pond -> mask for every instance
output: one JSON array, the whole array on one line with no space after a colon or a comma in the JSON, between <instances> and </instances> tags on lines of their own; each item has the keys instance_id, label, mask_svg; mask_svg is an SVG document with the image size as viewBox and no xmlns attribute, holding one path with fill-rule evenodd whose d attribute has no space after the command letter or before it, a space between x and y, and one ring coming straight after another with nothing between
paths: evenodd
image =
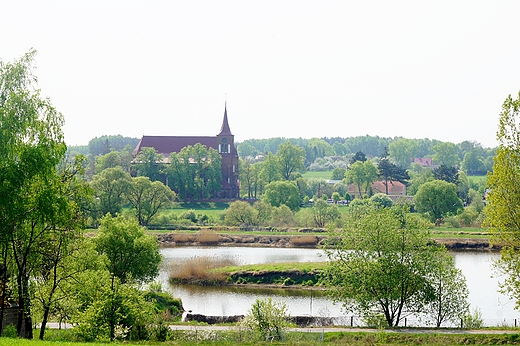
<instances>
[{"instance_id":1,"label":"pond","mask_svg":"<svg viewBox=\"0 0 520 346\"><path fill-rule=\"evenodd\" d=\"M321 250L300 248L231 247L167 247L161 249L163 260L159 278L164 287L168 287L175 297L181 298L185 309L199 314L210 315L236 315L245 314L255 299L269 297L286 302L291 315L334 316L345 316L345 320L350 320L350 314L345 314L339 304L335 304L320 292L295 289L257 289L241 287L205 287L190 285L174 285L168 283L168 277L171 265L198 256L204 256L231 259L240 264L291 262L322 261L326 260ZM499 278L492 277L492 260L499 257L498 253L490 252L460 251L452 252L456 267L461 269L466 278L468 287L470 292L469 299L472 308L479 308L486 325L514 325L516 318L520 324L520 313L514 310L514 303L505 296L498 293L498 286Z\"/></svg>"}]
</instances>

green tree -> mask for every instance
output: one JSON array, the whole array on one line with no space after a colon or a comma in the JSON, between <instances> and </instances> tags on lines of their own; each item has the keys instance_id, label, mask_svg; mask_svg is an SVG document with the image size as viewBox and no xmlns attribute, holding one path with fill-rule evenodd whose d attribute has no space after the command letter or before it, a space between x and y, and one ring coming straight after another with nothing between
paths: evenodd
<instances>
[{"instance_id":1,"label":"green tree","mask_svg":"<svg viewBox=\"0 0 520 346\"><path fill-rule=\"evenodd\" d=\"M379 161L377 166L380 178L384 181L386 189L386 193L388 196L388 182L397 181L407 185L407 182L410 178L406 170L405 170L391 162L390 162L386 148L385 147L385 151Z\"/></svg>"},{"instance_id":2,"label":"green tree","mask_svg":"<svg viewBox=\"0 0 520 346\"><path fill-rule=\"evenodd\" d=\"M169 160L170 164L166 170L168 177L168 184L172 190L176 192L180 199L184 200L192 198L199 199L214 197L221 189L222 172L221 169L221 157L215 149L211 148L207 148L203 145L198 143L193 146L184 147L179 153L172 153Z\"/></svg>"},{"instance_id":3,"label":"green tree","mask_svg":"<svg viewBox=\"0 0 520 346\"><path fill-rule=\"evenodd\" d=\"M332 173L331 179L334 180L343 180L345 177L346 170L347 169L338 167L339 168L334 168L333 172Z\"/></svg>"},{"instance_id":4,"label":"green tree","mask_svg":"<svg viewBox=\"0 0 520 346\"><path fill-rule=\"evenodd\" d=\"M391 142L388 147L389 154L395 161L399 166L404 167L408 167L413 160L417 152L417 145L415 141L410 139L400 138Z\"/></svg>"},{"instance_id":5,"label":"green tree","mask_svg":"<svg viewBox=\"0 0 520 346\"><path fill-rule=\"evenodd\" d=\"M130 282L146 283L152 280L157 276L161 259L158 246L157 239L150 235L145 235L143 229L135 220L127 219L122 216L112 217L108 215L103 217L95 239L96 249L100 255L105 255L107 259L106 266L112 277L112 281L117 277L123 284Z\"/></svg>"},{"instance_id":6,"label":"green tree","mask_svg":"<svg viewBox=\"0 0 520 346\"><path fill-rule=\"evenodd\" d=\"M259 174L259 178L262 184L266 185L274 181L282 180L283 178L282 171L282 167L278 157L271 153L268 153L262 162L258 163L260 166Z\"/></svg>"},{"instance_id":7,"label":"green tree","mask_svg":"<svg viewBox=\"0 0 520 346\"><path fill-rule=\"evenodd\" d=\"M408 315L421 312L435 297L429 277L438 248L428 245L430 240L426 231L427 225L419 218L400 207L384 208L376 208L368 206L349 213L343 230L330 232L330 245L324 248L329 261L321 281L328 289L327 291L335 301L341 302L348 311L360 313L364 316L383 315L389 327L397 326Z\"/></svg>"},{"instance_id":8,"label":"green tree","mask_svg":"<svg viewBox=\"0 0 520 346\"><path fill-rule=\"evenodd\" d=\"M145 176L149 178L153 181L163 181L164 161L164 156L158 153L155 148L145 147L138 153L134 161L137 171L140 176Z\"/></svg>"},{"instance_id":9,"label":"green tree","mask_svg":"<svg viewBox=\"0 0 520 346\"><path fill-rule=\"evenodd\" d=\"M486 221L490 227L493 243L502 246L501 258L495 265L499 273L507 275L505 279L500 284L500 291L515 301L517 310L520 306L520 256L518 249L520 242L520 211L518 207L520 203L520 131L518 126L520 115L520 92L515 100L509 94L502 106L502 111L499 117L499 129L497 133L497 138L499 142L499 147L496 153L492 172L488 173L487 183L490 190L487 200L487 206L485 210Z\"/></svg>"},{"instance_id":10,"label":"green tree","mask_svg":"<svg viewBox=\"0 0 520 346\"><path fill-rule=\"evenodd\" d=\"M370 201L377 207L391 207L393 204L393 202L388 195L380 193L378 193L370 197Z\"/></svg>"},{"instance_id":11,"label":"green tree","mask_svg":"<svg viewBox=\"0 0 520 346\"><path fill-rule=\"evenodd\" d=\"M280 144L277 152L277 156L282 170L282 175L285 180L291 180L294 173L298 172L303 173L305 170L305 150L297 145L294 145L290 141Z\"/></svg>"},{"instance_id":12,"label":"green tree","mask_svg":"<svg viewBox=\"0 0 520 346\"><path fill-rule=\"evenodd\" d=\"M284 181L275 181L266 185L264 193L261 200L274 206L278 207L283 204L287 205L290 209L294 211L298 211L300 206L301 201L298 189L294 182Z\"/></svg>"},{"instance_id":13,"label":"green tree","mask_svg":"<svg viewBox=\"0 0 520 346\"><path fill-rule=\"evenodd\" d=\"M140 176L141 177L132 178L131 184L126 194L128 200L134 209L139 225L143 226L147 226L153 217L161 210L172 206L175 199L176 199L176 195L169 187L158 181L151 182L148 177Z\"/></svg>"},{"instance_id":14,"label":"green tree","mask_svg":"<svg viewBox=\"0 0 520 346\"><path fill-rule=\"evenodd\" d=\"M36 78L33 74L36 51L32 50L11 64L0 61L0 202L0 236L2 255L0 264L3 284L7 283L8 273L13 276L15 297L18 308L17 332L21 336L32 338L32 319L30 286L31 278L39 268L43 258L38 253L40 242L47 238L50 232L68 231L76 226L81 217L78 202L70 185L77 172L62 174L58 171L59 162L63 160L66 150L62 131L63 117L52 105L49 99L42 97L36 86ZM3 306L1 310L0 323L3 318ZM25 336L21 330L25 328Z\"/></svg>"},{"instance_id":15,"label":"green tree","mask_svg":"<svg viewBox=\"0 0 520 346\"><path fill-rule=\"evenodd\" d=\"M157 239L150 235L145 235L142 227L134 220L126 219L121 216L113 217L107 215L102 218L97 235L94 239L95 247L99 254L106 258L105 265L106 269L110 274L109 291L105 299L89 306L94 310L94 317L100 320L100 324L105 322L107 327L110 340L115 340L116 326L122 324L130 327L135 320L122 322L129 317L131 311L139 311L140 296L132 286L133 283L143 284L152 280L157 276L161 259Z\"/></svg>"},{"instance_id":16,"label":"green tree","mask_svg":"<svg viewBox=\"0 0 520 346\"><path fill-rule=\"evenodd\" d=\"M327 224L332 223L339 219L341 215L336 205L330 205L325 201L321 199L316 199L312 208L312 212L314 223L316 227L323 228L327 226Z\"/></svg>"},{"instance_id":17,"label":"green tree","mask_svg":"<svg viewBox=\"0 0 520 346\"><path fill-rule=\"evenodd\" d=\"M437 328L441 327L442 323L449 321L457 325L463 317L469 313L469 305L468 298L469 292L467 287L466 280L460 269L456 268L453 258L447 251L440 251L434 260L435 264L431 266L430 281L435 294L435 299L432 300L426 308L425 313L433 322Z\"/></svg>"},{"instance_id":18,"label":"green tree","mask_svg":"<svg viewBox=\"0 0 520 346\"><path fill-rule=\"evenodd\" d=\"M281 302L276 302L269 298L265 300L257 299L253 304L243 320L240 323L240 327L253 333L260 340L282 340L284 334L289 327L288 318L289 316L286 304Z\"/></svg>"},{"instance_id":19,"label":"green tree","mask_svg":"<svg viewBox=\"0 0 520 346\"><path fill-rule=\"evenodd\" d=\"M126 195L132 183L131 176L127 173L123 171L121 167L107 168L100 173L95 175L90 182L90 186L94 192L94 197L92 209L95 219L108 213L114 216L121 212L123 206L126 202Z\"/></svg>"},{"instance_id":20,"label":"green tree","mask_svg":"<svg viewBox=\"0 0 520 346\"><path fill-rule=\"evenodd\" d=\"M450 166L459 166L460 160L457 154L456 148L454 144L449 142L441 142L433 146L434 155L432 160L441 165Z\"/></svg>"},{"instance_id":21,"label":"green tree","mask_svg":"<svg viewBox=\"0 0 520 346\"><path fill-rule=\"evenodd\" d=\"M367 159L365 154L361 151L357 151L351 159L350 162L351 165L358 161L365 162Z\"/></svg>"},{"instance_id":22,"label":"green tree","mask_svg":"<svg viewBox=\"0 0 520 346\"><path fill-rule=\"evenodd\" d=\"M346 179L350 182L352 182L357 185L359 195L362 196L368 193L371 186L372 182L374 182L378 176L378 171L376 166L370 161L357 161L350 165L350 166L346 173Z\"/></svg>"},{"instance_id":23,"label":"green tree","mask_svg":"<svg viewBox=\"0 0 520 346\"><path fill-rule=\"evenodd\" d=\"M484 170L484 166L482 158L479 154L479 150L477 149L471 149L470 151L465 153L464 157L461 164L461 168L469 174L475 173L476 172Z\"/></svg>"},{"instance_id":24,"label":"green tree","mask_svg":"<svg viewBox=\"0 0 520 346\"><path fill-rule=\"evenodd\" d=\"M449 213L455 214L464 207L456 192L456 185L442 180L432 180L434 181L427 182L420 186L414 198L415 206L418 212L427 214L432 222L438 223Z\"/></svg>"},{"instance_id":25,"label":"green tree","mask_svg":"<svg viewBox=\"0 0 520 346\"><path fill-rule=\"evenodd\" d=\"M459 173L457 168L453 166L447 166L443 164L441 164L441 165L433 170L433 175L436 180L442 180L450 183L457 184L458 182L458 177Z\"/></svg>"},{"instance_id":26,"label":"green tree","mask_svg":"<svg viewBox=\"0 0 520 346\"><path fill-rule=\"evenodd\" d=\"M249 203L242 201L233 201L225 211L224 216L224 224L232 226L245 226L256 225L257 221L258 211L253 208Z\"/></svg>"}]
</instances>

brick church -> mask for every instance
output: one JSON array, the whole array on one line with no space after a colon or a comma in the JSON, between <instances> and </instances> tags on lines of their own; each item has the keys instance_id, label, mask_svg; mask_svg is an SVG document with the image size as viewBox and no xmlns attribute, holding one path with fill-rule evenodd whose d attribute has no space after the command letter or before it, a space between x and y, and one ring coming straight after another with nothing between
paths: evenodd
<instances>
[{"instance_id":1,"label":"brick church","mask_svg":"<svg viewBox=\"0 0 520 346\"><path fill-rule=\"evenodd\" d=\"M143 136L133 152L134 157L145 147L149 147L153 148L160 154L167 158L174 152L180 152L185 146L192 146L198 143L205 145L208 148L212 148L218 151L222 159L222 175L221 190L218 194L220 198L231 199L239 198L238 158L238 154L234 144L234 136L231 132L228 121L227 112L227 107L225 106L223 121L220 131L216 136Z\"/></svg>"}]
</instances>

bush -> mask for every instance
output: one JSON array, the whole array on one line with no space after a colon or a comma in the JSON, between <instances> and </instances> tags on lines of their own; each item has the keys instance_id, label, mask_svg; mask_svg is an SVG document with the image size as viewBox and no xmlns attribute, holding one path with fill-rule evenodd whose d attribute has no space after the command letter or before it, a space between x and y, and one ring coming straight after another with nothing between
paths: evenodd
<instances>
[{"instance_id":1,"label":"bush","mask_svg":"<svg viewBox=\"0 0 520 346\"><path fill-rule=\"evenodd\" d=\"M463 318L463 327L467 329L479 329L483 327L483 323L482 314L479 308L474 308L471 313L466 314Z\"/></svg>"},{"instance_id":2,"label":"bush","mask_svg":"<svg viewBox=\"0 0 520 346\"><path fill-rule=\"evenodd\" d=\"M288 320L289 317L286 304L283 302L275 302L270 298L264 300L257 299L253 304L244 319L240 323L240 327L253 333L259 340L282 340L285 333L289 325Z\"/></svg>"}]
</instances>

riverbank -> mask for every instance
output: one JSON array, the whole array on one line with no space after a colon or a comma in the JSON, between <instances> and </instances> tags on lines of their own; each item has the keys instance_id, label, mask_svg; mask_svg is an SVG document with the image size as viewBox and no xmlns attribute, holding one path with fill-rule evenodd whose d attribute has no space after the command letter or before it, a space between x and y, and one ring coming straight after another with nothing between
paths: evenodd
<instances>
[{"instance_id":1,"label":"riverbank","mask_svg":"<svg viewBox=\"0 0 520 346\"><path fill-rule=\"evenodd\" d=\"M256 235L253 233L239 233L235 234L223 233L215 233L201 232L188 234L184 233L175 233L156 234L161 246L239 246L262 247L286 247L317 248L323 245L327 237L323 235ZM445 245L448 250L472 250L497 251L500 249L495 246L491 247L488 238L434 238L436 243Z\"/></svg>"}]
</instances>

